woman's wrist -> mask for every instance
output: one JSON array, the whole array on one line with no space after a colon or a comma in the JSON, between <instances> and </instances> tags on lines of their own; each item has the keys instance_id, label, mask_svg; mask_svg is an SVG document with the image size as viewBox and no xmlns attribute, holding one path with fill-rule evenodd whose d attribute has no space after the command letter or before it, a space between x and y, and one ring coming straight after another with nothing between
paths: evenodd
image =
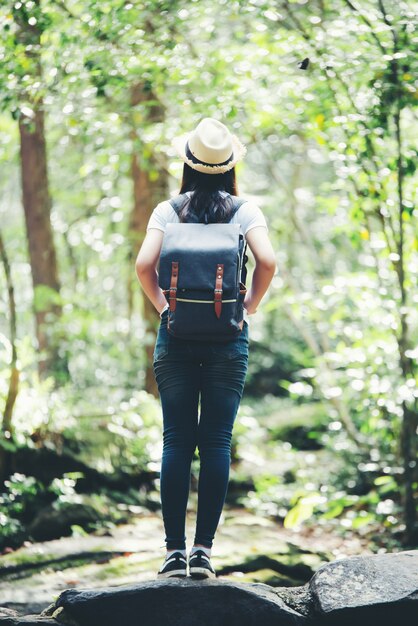
<instances>
[{"instance_id":1,"label":"woman's wrist","mask_svg":"<svg viewBox=\"0 0 418 626\"><path fill-rule=\"evenodd\" d=\"M169 306L167 302L166 304L162 310L161 310L159 314L159 315L161 319L162 315L166 309L168 309Z\"/></svg>"},{"instance_id":2,"label":"woman's wrist","mask_svg":"<svg viewBox=\"0 0 418 626\"><path fill-rule=\"evenodd\" d=\"M245 300L243 303L243 306L246 311L248 315L252 315L256 313L257 311L256 307L255 310L251 304L251 301L249 297L246 302Z\"/></svg>"}]
</instances>

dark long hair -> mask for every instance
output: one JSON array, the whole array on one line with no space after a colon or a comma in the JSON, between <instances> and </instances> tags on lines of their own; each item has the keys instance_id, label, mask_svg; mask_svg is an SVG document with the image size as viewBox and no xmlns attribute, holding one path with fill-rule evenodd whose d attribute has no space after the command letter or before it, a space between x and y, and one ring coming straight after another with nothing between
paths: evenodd
<instances>
[{"instance_id":1,"label":"dark long hair","mask_svg":"<svg viewBox=\"0 0 418 626\"><path fill-rule=\"evenodd\" d=\"M200 172L192 168L186 163L184 163L182 181L180 190L180 194L185 193L187 191L192 191L190 199L185 201L178 214L180 222L217 223L229 221L233 205L232 200L229 195L225 196L219 192L224 190L229 194L237 196L238 192L235 171L235 166L225 173L217 174L208 174Z\"/></svg>"}]
</instances>

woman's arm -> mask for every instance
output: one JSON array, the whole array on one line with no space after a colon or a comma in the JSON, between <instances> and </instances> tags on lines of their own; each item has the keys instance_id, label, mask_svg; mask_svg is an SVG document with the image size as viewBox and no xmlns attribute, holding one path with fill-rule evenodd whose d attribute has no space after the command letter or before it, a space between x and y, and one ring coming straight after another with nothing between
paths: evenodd
<instances>
[{"instance_id":1,"label":"woman's arm","mask_svg":"<svg viewBox=\"0 0 418 626\"><path fill-rule=\"evenodd\" d=\"M136 274L144 292L149 299L160 314L167 304L167 300L158 284L158 274L156 269L161 249L164 233L162 230L155 228L149 228L137 256L135 266Z\"/></svg>"},{"instance_id":2,"label":"woman's arm","mask_svg":"<svg viewBox=\"0 0 418 626\"><path fill-rule=\"evenodd\" d=\"M268 230L262 226L256 226L247 232L246 239L255 259L255 267L252 278L252 284L245 297L243 304L249 314L255 313L258 305L267 291L269 286L276 271L276 264L275 253L268 234Z\"/></svg>"}]
</instances>

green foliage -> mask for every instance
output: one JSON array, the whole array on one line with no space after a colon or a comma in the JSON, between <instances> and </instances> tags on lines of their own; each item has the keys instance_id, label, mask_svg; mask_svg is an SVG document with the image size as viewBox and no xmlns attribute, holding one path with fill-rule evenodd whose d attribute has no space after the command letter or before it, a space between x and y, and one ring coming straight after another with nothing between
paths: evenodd
<instances>
[{"instance_id":1,"label":"green foliage","mask_svg":"<svg viewBox=\"0 0 418 626\"><path fill-rule=\"evenodd\" d=\"M399 536L402 530L402 499L398 483L401 470L395 456L387 451L383 452L376 447L368 454L358 452L345 431L337 422L330 422L327 431L320 435L321 448L306 451L303 445L300 449L291 428L297 430L302 422L307 430L315 430L318 417L309 403L297 405L285 399L270 399L262 402L258 401L251 407L245 405L238 417L236 432L238 461L242 455L241 464L234 467L232 475L235 480L253 481L254 488L236 498L236 502L248 508L259 515L268 517L280 526L297 531L312 528L319 532L336 534L347 540L356 536L367 540L372 549L382 548L393 549L401 545Z\"/></svg>"},{"instance_id":2,"label":"green foliage","mask_svg":"<svg viewBox=\"0 0 418 626\"><path fill-rule=\"evenodd\" d=\"M12 547L18 547L26 537L25 523L30 521L31 516L37 507L44 505L49 502L51 498L49 493L47 487L32 477L18 473L14 473L5 483L6 491L0 495L0 550L7 546Z\"/></svg>"},{"instance_id":3,"label":"green foliage","mask_svg":"<svg viewBox=\"0 0 418 626\"><path fill-rule=\"evenodd\" d=\"M51 306L55 305L59 305L63 303L62 299L59 293L55 290L46 285L41 284L36 286L34 290L34 310L37 312L48 310Z\"/></svg>"},{"instance_id":4,"label":"green foliage","mask_svg":"<svg viewBox=\"0 0 418 626\"><path fill-rule=\"evenodd\" d=\"M45 0L40 3L21 2L0 8L0 105L1 219L11 263L18 313L18 351L21 380L13 421L19 446L35 440L45 445L63 445L98 470L113 472L154 468L160 457L161 426L157 401L144 392L145 349L156 337L143 318L140 291L135 278L130 224L132 201L131 164L134 153L141 169L157 182L167 166L171 192L178 189L182 164L173 158L170 140L208 114L226 122L248 147L247 159L237 167L240 192L259 203L266 215L279 269L250 329L252 355L246 392L258 397L287 396L292 401L287 410L320 404L323 418L319 425L307 409L300 423L267 430L274 446L282 439L296 447L312 440L312 450L330 455L325 466L306 490L304 468L295 464L281 481L264 476L248 498L292 526L317 520L364 532L380 523L389 532L401 525L397 484L402 460L399 442L406 407L416 411L418 376L416 367L418 242L416 234L416 171L417 37L413 30L412 1L392 3L390 14L382 14L385 4L368 0L354 9L346 2L226 2L219 0L131 3L85 0L61 3ZM31 120L40 101L45 110L53 225L61 283L60 294L43 285L32 291L19 188L19 119ZM52 379L39 383L36 372L37 356L33 338L33 309L41 311L60 304L64 313L48 332L57 333L62 351L69 354L70 381L57 392ZM5 403L11 356L6 289L0 299L0 400ZM237 428L237 458L252 441L244 426ZM27 476L27 495L18 495L18 501L29 501L33 486ZM15 510L7 509L11 527L20 523ZM146 98L137 103L132 95L139 85ZM64 483L52 486L54 498L66 487ZM302 71L297 63L308 55L309 67ZM14 444L3 438L0 445L11 452ZM353 433L366 448L359 453ZM257 425L254 416L247 416L253 430ZM339 468L330 477L334 461Z\"/></svg>"}]
</instances>

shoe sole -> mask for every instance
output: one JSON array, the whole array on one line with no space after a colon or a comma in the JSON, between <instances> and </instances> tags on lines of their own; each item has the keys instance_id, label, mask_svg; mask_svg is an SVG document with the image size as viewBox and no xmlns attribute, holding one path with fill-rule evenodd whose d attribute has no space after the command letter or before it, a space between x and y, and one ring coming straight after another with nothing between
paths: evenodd
<instances>
[{"instance_id":1,"label":"shoe sole","mask_svg":"<svg viewBox=\"0 0 418 626\"><path fill-rule=\"evenodd\" d=\"M191 567L193 568L190 568L190 576L194 578L216 578L216 573L211 572L211 571L206 568L195 567Z\"/></svg>"},{"instance_id":2,"label":"shoe sole","mask_svg":"<svg viewBox=\"0 0 418 626\"><path fill-rule=\"evenodd\" d=\"M157 577L160 578L179 577L186 577L188 573L184 570L173 570L169 572L167 572L157 573Z\"/></svg>"}]
</instances>

